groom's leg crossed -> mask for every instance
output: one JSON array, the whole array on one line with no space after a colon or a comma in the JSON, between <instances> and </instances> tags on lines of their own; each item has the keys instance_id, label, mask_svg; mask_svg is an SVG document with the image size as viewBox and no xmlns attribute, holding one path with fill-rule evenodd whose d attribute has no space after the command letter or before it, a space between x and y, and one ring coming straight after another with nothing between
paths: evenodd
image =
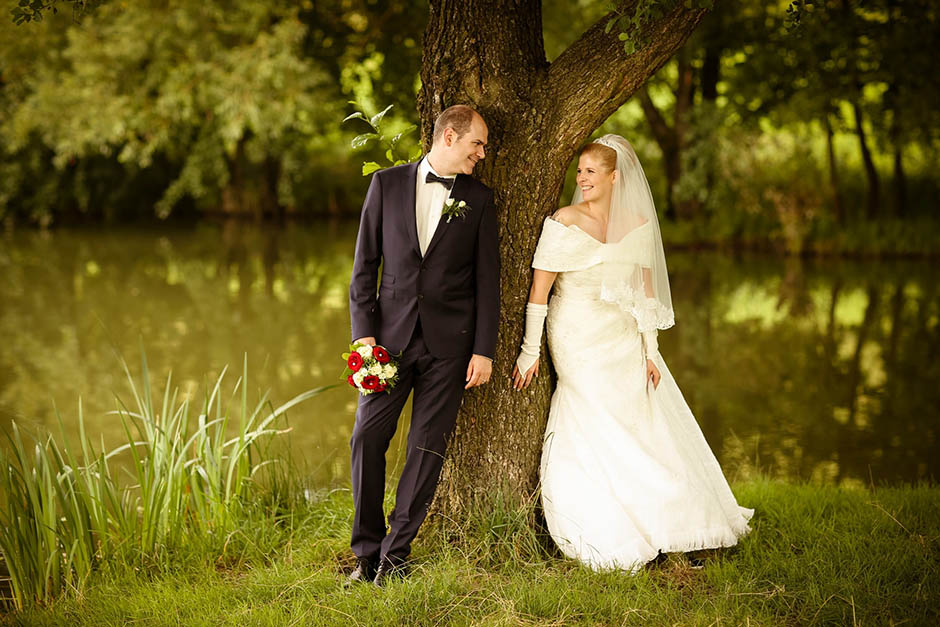
<instances>
[{"instance_id":1,"label":"groom's leg crossed","mask_svg":"<svg viewBox=\"0 0 940 627\"><path fill-rule=\"evenodd\" d=\"M399 364L399 382L389 393L382 392L360 397L350 443L352 488L355 511L352 529L351 548L356 556L377 559L386 530L383 504L386 474L385 454L394 435L400 415L411 389L414 375L414 357L408 355L407 348Z\"/></svg>"},{"instance_id":2,"label":"groom's leg crossed","mask_svg":"<svg viewBox=\"0 0 940 627\"><path fill-rule=\"evenodd\" d=\"M415 374L413 408L410 426L405 464L397 487L395 507L389 517L390 530L382 543L382 555L394 561L403 561L410 554L410 546L426 516L439 479L448 440L453 430L462 395L468 358L437 359L428 354L418 362Z\"/></svg>"}]
</instances>

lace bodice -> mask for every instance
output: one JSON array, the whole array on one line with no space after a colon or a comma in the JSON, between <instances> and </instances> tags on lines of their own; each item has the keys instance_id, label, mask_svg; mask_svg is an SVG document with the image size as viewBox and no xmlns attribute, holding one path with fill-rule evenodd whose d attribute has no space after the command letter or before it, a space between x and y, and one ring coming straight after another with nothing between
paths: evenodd
<instances>
[{"instance_id":1,"label":"lace bodice","mask_svg":"<svg viewBox=\"0 0 940 627\"><path fill-rule=\"evenodd\" d=\"M596 300L601 287L602 277L601 266L598 264L582 270L567 271L559 274L555 281L553 289L553 298Z\"/></svg>"},{"instance_id":2,"label":"lace bodice","mask_svg":"<svg viewBox=\"0 0 940 627\"><path fill-rule=\"evenodd\" d=\"M633 316L641 332L668 328L674 325L674 313L639 290L634 289L629 282L610 281L609 277L628 277L650 264L653 252L653 239L650 223L646 223L630 232L618 242L602 243L575 225L567 226L551 218L546 218L532 264L533 268L559 273L555 281L553 297L602 301L619 304L621 310Z\"/></svg>"}]
</instances>

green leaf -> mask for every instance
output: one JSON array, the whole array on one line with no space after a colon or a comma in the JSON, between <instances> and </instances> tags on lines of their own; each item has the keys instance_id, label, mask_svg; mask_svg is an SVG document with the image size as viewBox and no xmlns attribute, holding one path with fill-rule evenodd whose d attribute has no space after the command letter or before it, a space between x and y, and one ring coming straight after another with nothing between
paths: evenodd
<instances>
[{"instance_id":1,"label":"green leaf","mask_svg":"<svg viewBox=\"0 0 940 627\"><path fill-rule=\"evenodd\" d=\"M378 170L382 170L382 166L375 162L365 162L362 167L362 173L364 177Z\"/></svg>"},{"instance_id":2,"label":"green leaf","mask_svg":"<svg viewBox=\"0 0 940 627\"><path fill-rule=\"evenodd\" d=\"M385 155L388 161L390 162L394 162L395 160L391 147L386 151Z\"/></svg>"},{"instance_id":3,"label":"green leaf","mask_svg":"<svg viewBox=\"0 0 940 627\"><path fill-rule=\"evenodd\" d=\"M622 32L620 34L619 32L618 39L620 39L622 41L626 41L629 37L630 36L626 33Z\"/></svg>"},{"instance_id":4,"label":"green leaf","mask_svg":"<svg viewBox=\"0 0 940 627\"><path fill-rule=\"evenodd\" d=\"M392 146L394 146L406 135L414 131L417 127L414 125L410 125L393 137L391 141Z\"/></svg>"},{"instance_id":5,"label":"green leaf","mask_svg":"<svg viewBox=\"0 0 940 627\"><path fill-rule=\"evenodd\" d=\"M357 136L352 140L351 144L354 149L363 148L371 139L378 139L378 135L374 133L366 133Z\"/></svg>"},{"instance_id":6,"label":"green leaf","mask_svg":"<svg viewBox=\"0 0 940 627\"><path fill-rule=\"evenodd\" d=\"M394 105L389 105L382 111L378 113L371 118L370 123L372 126L377 128L378 125L389 111L393 108Z\"/></svg>"},{"instance_id":7,"label":"green leaf","mask_svg":"<svg viewBox=\"0 0 940 627\"><path fill-rule=\"evenodd\" d=\"M605 34L609 34L611 31L617 20L617 18L613 18L609 20L605 26Z\"/></svg>"},{"instance_id":8,"label":"green leaf","mask_svg":"<svg viewBox=\"0 0 940 627\"><path fill-rule=\"evenodd\" d=\"M636 46L635 42L631 41L626 41L624 44L624 50L627 55L633 54L636 50Z\"/></svg>"},{"instance_id":9,"label":"green leaf","mask_svg":"<svg viewBox=\"0 0 940 627\"><path fill-rule=\"evenodd\" d=\"M352 119L362 119L368 123L368 121L364 115L361 111L357 111L344 118L343 122L346 122Z\"/></svg>"}]
</instances>

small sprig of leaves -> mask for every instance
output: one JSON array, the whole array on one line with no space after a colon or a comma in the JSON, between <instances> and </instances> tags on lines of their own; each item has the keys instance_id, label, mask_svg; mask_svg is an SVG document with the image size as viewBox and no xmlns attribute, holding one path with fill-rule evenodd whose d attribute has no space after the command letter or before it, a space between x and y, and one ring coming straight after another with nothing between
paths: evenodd
<instances>
[{"instance_id":1,"label":"small sprig of leaves","mask_svg":"<svg viewBox=\"0 0 940 627\"><path fill-rule=\"evenodd\" d=\"M89 11L101 4L104 0L19 0L18 5L10 11L14 24L19 25L31 22L39 22L43 20L45 11L50 11L54 14L58 14L58 3L71 5L73 13L73 20L77 21Z\"/></svg>"},{"instance_id":2,"label":"small sprig of leaves","mask_svg":"<svg viewBox=\"0 0 940 627\"><path fill-rule=\"evenodd\" d=\"M801 25L806 14L813 13L815 8L813 0L793 0L787 8L784 21L784 25L787 31L792 32L798 29Z\"/></svg>"},{"instance_id":3,"label":"small sprig of leaves","mask_svg":"<svg viewBox=\"0 0 940 627\"><path fill-rule=\"evenodd\" d=\"M391 137L388 136L387 123L382 122L394 105L390 105L380 112L370 117L363 111L358 103L352 101L348 102L358 108L356 111L345 118L343 123L355 119L363 120L372 130L356 136L351 142L351 146L355 149L364 148L371 141L377 141L379 145L386 148L384 153L389 165L385 166L373 161L367 161L362 164L362 175L366 176L385 167L404 164L414 160L421 156L421 149L419 145L413 153L406 158L399 156L398 145L402 138L414 131L417 127L413 124L409 125L403 130Z\"/></svg>"},{"instance_id":4,"label":"small sprig of leaves","mask_svg":"<svg viewBox=\"0 0 940 627\"><path fill-rule=\"evenodd\" d=\"M628 14L621 3L609 2L606 7L609 12L613 14L605 26L605 33L610 34L615 28L619 31L618 37L623 43L625 53L629 55L648 44L650 40L649 35L643 35L646 26L659 19L679 5L680 1L689 9L697 8L702 9L713 9L714 0L646 0L638 3L632 14Z\"/></svg>"}]
</instances>

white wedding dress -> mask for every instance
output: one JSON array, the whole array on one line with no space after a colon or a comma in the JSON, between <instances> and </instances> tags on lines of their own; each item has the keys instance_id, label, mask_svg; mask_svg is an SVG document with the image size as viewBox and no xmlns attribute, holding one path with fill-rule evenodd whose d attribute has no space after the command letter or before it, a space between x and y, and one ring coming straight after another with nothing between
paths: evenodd
<instances>
[{"instance_id":1,"label":"white wedding dress","mask_svg":"<svg viewBox=\"0 0 940 627\"><path fill-rule=\"evenodd\" d=\"M732 546L749 530L748 522L754 511L738 505L686 402L661 357L653 358L662 375L658 388L646 383L643 339L638 330L635 315L599 298L605 245L578 228L547 219L532 267L559 273L548 307L547 328L549 348L558 378L551 405L541 460L541 490L543 507L549 531L564 554L597 569L636 570L662 553ZM652 246L649 224L631 231L617 246L626 246L642 265Z\"/></svg>"}]
</instances>

